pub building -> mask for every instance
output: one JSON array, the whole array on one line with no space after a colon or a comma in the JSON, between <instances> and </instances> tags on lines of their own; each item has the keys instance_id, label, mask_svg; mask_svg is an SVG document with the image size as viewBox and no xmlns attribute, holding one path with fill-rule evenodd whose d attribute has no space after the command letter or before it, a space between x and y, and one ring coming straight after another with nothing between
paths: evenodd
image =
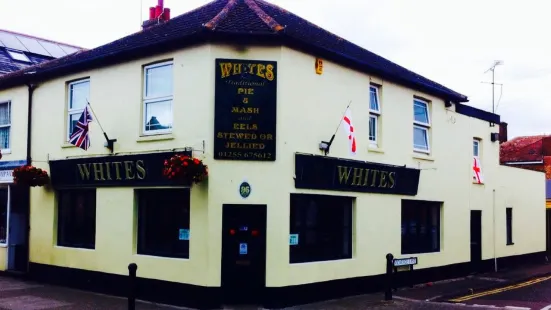
<instances>
[{"instance_id":1,"label":"pub building","mask_svg":"<svg viewBox=\"0 0 551 310\"><path fill-rule=\"evenodd\" d=\"M544 174L498 165L500 116L468 106L467 97L412 72L320 28L279 7L260 0L218 0L172 19L162 2L152 9L142 31L111 43L0 77L0 96L16 106L30 106L31 165L48 171L49 184L31 187L28 274L32 279L124 296L128 289L128 265L137 264L137 297L141 299L200 308L216 308L226 304L255 304L275 308L382 290L387 254L392 254L398 264L413 264L413 270L397 273L410 284L514 266L515 262L544 259ZM27 123L23 112L11 121ZM353 155L349 136L354 140L356 149ZM351 119L353 136L346 130Z\"/></svg>"}]
</instances>

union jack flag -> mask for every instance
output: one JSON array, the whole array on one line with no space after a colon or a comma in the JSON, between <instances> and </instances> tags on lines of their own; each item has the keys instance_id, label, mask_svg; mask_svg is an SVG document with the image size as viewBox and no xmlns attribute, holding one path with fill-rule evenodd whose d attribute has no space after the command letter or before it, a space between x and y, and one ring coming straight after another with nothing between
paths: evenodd
<instances>
[{"instance_id":1,"label":"union jack flag","mask_svg":"<svg viewBox=\"0 0 551 310\"><path fill-rule=\"evenodd\" d=\"M88 104L86 106L78 121L75 125L72 133L68 142L84 150L88 149L90 145L89 130L89 123L93 121L92 115L90 113Z\"/></svg>"}]
</instances>

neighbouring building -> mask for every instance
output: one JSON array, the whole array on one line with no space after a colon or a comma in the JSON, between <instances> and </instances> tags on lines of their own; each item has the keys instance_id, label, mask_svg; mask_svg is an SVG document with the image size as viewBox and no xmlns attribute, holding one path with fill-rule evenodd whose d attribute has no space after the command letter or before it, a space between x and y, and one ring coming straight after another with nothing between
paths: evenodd
<instances>
[{"instance_id":1,"label":"neighbouring building","mask_svg":"<svg viewBox=\"0 0 551 310\"><path fill-rule=\"evenodd\" d=\"M545 173L546 178L545 182L546 190L546 233L547 255L551 260L551 135L524 136L518 137L508 140L506 130L508 124L502 125L501 139L500 156L500 161L502 165L531 170L538 171Z\"/></svg>"},{"instance_id":2,"label":"neighbouring building","mask_svg":"<svg viewBox=\"0 0 551 310\"><path fill-rule=\"evenodd\" d=\"M47 61L66 56L84 49L75 46L61 43L28 35L0 29L0 76L4 74L12 72Z\"/></svg>"},{"instance_id":3,"label":"neighbouring building","mask_svg":"<svg viewBox=\"0 0 551 310\"><path fill-rule=\"evenodd\" d=\"M32 165L50 172L50 185L30 188L30 221L28 274L35 279L116 294L127 294L128 265L137 264L138 298L203 308L214 308L227 303L259 303L268 309L383 289L387 252L416 264L407 278L415 283L466 274L475 271L506 267L516 262L543 259L545 253L544 174L505 166L499 164L498 116L466 105L467 97L389 61L308 22L289 11L260 0L218 0L169 20L161 0L140 32L111 43L0 77L0 102L11 102L13 134L31 139L27 149L23 140L15 142L11 154L1 159L22 158L29 152ZM192 184L167 178L183 171L200 171L201 161L208 166L208 179ZM85 150L68 142L80 139L86 145L85 127L79 121L92 118L89 128L90 147ZM345 131L351 119L353 134Z\"/></svg>"},{"instance_id":4,"label":"neighbouring building","mask_svg":"<svg viewBox=\"0 0 551 310\"><path fill-rule=\"evenodd\" d=\"M0 270L6 270L20 272L26 272L28 268L28 247L27 234L28 228L28 190L13 186L12 170L27 163L28 156L26 156L27 144L26 134L27 130L27 103L18 101L18 106L14 107L11 101L2 96L0 100L0 146L2 157L0 164ZM10 31L0 29L0 76L72 54L82 49L74 46ZM18 97L28 95L28 90L17 90L25 93L18 93ZM18 120L13 122L14 118Z\"/></svg>"}]
</instances>

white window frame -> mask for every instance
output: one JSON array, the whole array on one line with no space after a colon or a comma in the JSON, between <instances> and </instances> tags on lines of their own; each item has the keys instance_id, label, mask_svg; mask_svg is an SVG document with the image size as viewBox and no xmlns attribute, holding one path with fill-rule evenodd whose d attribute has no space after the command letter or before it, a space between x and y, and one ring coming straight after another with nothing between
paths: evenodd
<instances>
[{"instance_id":1,"label":"white window frame","mask_svg":"<svg viewBox=\"0 0 551 310\"><path fill-rule=\"evenodd\" d=\"M378 87L374 85L370 85L369 94L369 114L370 112L369 118L370 116L369 120L370 122L372 118L373 119L375 120L375 129L374 140L371 140L371 136L372 136L370 131L371 129L370 123L368 123L369 132L368 133L369 145L373 147L378 147L379 129L379 121L381 114L381 105L379 93L379 87ZM371 108L371 91L375 89L375 95L376 97L378 110L375 110Z\"/></svg>"},{"instance_id":2,"label":"white window frame","mask_svg":"<svg viewBox=\"0 0 551 310\"><path fill-rule=\"evenodd\" d=\"M71 92L71 86L79 84L88 83L88 87L90 91L90 81L89 77L84 79L76 80L68 83L67 90L67 113L66 118L67 122L66 131L66 142L70 141L71 129L71 115L73 115L78 114L80 118L80 116L84 110L84 108L71 108L72 99ZM89 100L89 98L85 98L88 100Z\"/></svg>"},{"instance_id":3,"label":"white window frame","mask_svg":"<svg viewBox=\"0 0 551 310\"><path fill-rule=\"evenodd\" d=\"M425 106L427 113L427 123L418 121L415 119L415 115L413 115L413 127L415 128L422 129L425 133L427 141L427 150L423 149L416 148L415 145L415 141L413 141L413 147L415 152L425 153L426 154L430 154L431 150L430 141L430 137L431 119L430 114L429 103L426 101L422 99L418 98L414 98L413 101L414 107L413 111L415 111L415 103L419 103Z\"/></svg>"},{"instance_id":4,"label":"white window frame","mask_svg":"<svg viewBox=\"0 0 551 310\"><path fill-rule=\"evenodd\" d=\"M20 51L12 50L8 49L6 50L8 54L13 60L18 61L24 62L31 63L31 61L28 57L27 55Z\"/></svg>"},{"instance_id":5,"label":"white window frame","mask_svg":"<svg viewBox=\"0 0 551 310\"><path fill-rule=\"evenodd\" d=\"M174 83L174 65L173 61L166 61L148 65L143 67L143 84L142 117L142 135L146 136L148 135L171 134L174 124L173 108L174 104L173 99L173 93L167 96L151 97L147 97L147 71L153 68L171 65L171 82ZM170 112L171 116L171 123L172 127L167 129L146 130L147 118L147 104L160 101L165 101L167 100L171 100Z\"/></svg>"},{"instance_id":6,"label":"white window frame","mask_svg":"<svg viewBox=\"0 0 551 310\"><path fill-rule=\"evenodd\" d=\"M2 149L0 148L2 153L4 154L8 154L11 153L11 144L12 140L11 135L12 134L11 127L12 111L11 110L11 101L9 100L7 101L1 101L0 104L1 105L5 104L8 105L9 120L8 124L3 124L5 125L0 124L0 128L9 128L8 139L8 146L6 149Z\"/></svg>"}]
</instances>

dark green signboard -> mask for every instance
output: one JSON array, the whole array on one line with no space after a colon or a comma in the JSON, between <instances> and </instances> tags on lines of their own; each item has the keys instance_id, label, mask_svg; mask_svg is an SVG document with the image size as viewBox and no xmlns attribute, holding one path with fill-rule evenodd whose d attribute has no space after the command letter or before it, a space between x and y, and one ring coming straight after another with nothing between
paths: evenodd
<instances>
[{"instance_id":1,"label":"dark green signboard","mask_svg":"<svg viewBox=\"0 0 551 310\"><path fill-rule=\"evenodd\" d=\"M277 62L273 61L239 60L233 59L216 59L215 96L214 143L214 159L239 160L274 161L276 158L276 122L277 102L276 98L277 88Z\"/></svg>"}]
</instances>

